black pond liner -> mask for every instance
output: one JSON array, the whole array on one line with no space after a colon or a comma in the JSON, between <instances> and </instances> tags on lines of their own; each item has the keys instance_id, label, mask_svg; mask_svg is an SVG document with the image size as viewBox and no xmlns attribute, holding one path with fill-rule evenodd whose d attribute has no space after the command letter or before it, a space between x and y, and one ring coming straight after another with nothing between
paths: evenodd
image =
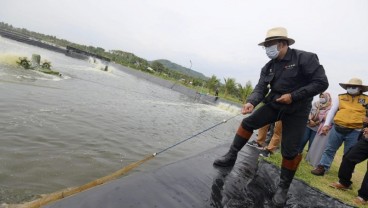
<instances>
[{"instance_id":1,"label":"black pond liner","mask_svg":"<svg viewBox=\"0 0 368 208\"><path fill-rule=\"evenodd\" d=\"M190 207L242 208L248 207L253 208L267 208L274 207L271 200L279 179L279 168L259 158L259 149L245 146L239 154L237 162L233 168L216 168L212 165L215 158L224 154L229 149L229 143L206 151L199 154L159 168L150 172L138 172L66 198L45 206L49 208L63 208L67 207L78 208L126 208L130 207L139 208L181 208ZM345 208L352 207L313 188L298 180L293 180L288 195L288 199L285 207L292 208ZM157 156L157 159L170 156L170 152Z\"/></svg>"}]
</instances>

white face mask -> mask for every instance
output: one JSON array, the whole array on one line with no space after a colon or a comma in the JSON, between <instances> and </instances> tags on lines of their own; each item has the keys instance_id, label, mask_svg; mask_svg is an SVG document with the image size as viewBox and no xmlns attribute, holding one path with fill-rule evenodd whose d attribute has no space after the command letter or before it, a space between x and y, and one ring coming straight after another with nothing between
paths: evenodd
<instances>
[{"instance_id":1,"label":"white face mask","mask_svg":"<svg viewBox=\"0 0 368 208\"><path fill-rule=\"evenodd\" d=\"M266 52L266 54L270 59L274 59L278 57L279 53L279 50L277 48L278 44L276 44L265 48Z\"/></svg>"},{"instance_id":2,"label":"white face mask","mask_svg":"<svg viewBox=\"0 0 368 208\"><path fill-rule=\"evenodd\" d=\"M321 104L325 104L327 102L326 98L320 98L319 101Z\"/></svg>"},{"instance_id":3,"label":"white face mask","mask_svg":"<svg viewBox=\"0 0 368 208\"><path fill-rule=\"evenodd\" d=\"M360 88L358 87L353 87L355 88L349 87L347 87L347 93L351 95L356 95L360 93Z\"/></svg>"}]
</instances>

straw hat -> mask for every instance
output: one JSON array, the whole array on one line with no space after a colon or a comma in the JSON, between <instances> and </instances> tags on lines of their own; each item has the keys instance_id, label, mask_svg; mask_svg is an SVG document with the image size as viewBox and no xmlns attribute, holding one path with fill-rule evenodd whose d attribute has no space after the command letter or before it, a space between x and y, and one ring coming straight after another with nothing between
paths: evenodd
<instances>
[{"instance_id":1,"label":"straw hat","mask_svg":"<svg viewBox=\"0 0 368 208\"><path fill-rule=\"evenodd\" d=\"M266 37L264 41L258 44L260 46L264 46L264 43L274 40L278 40L282 39L283 40L287 40L290 46L291 45L295 43L295 40L290 38L288 38L287 31L285 28L281 27L276 27L267 31Z\"/></svg>"},{"instance_id":2,"label":"straw hat","mask_svg":"<svg viewBox=\"0 0 368 208\"><path fill-rule=\"evenodd\" d=\"M364 85L363 84L361 79L357 78L351 78L348 83L339 83L339 84L342 88L347 89L348 86L357 86L361 87L362 92L364 92L368 91L368 86Z\"/></svg>"}]
</instances>

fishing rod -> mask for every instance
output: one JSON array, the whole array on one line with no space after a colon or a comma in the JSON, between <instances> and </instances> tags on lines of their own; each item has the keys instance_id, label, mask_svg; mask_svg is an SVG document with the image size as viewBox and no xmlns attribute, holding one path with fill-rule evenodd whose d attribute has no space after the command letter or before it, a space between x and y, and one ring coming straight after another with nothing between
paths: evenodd
<instances>
[{"instance_id":1,"label":"fishing rod","mask_svg":"<svg viewBox=\"0 0 368 208\"><path fill-rule=\"evenodd\" d=\"M81 186L77 187L67 188L63 190L49 194L42 195L41 198L28 202L21 204L15 204L5 205L6 208L38 208L47 204L51 203L69 196L71 196L86 190L105 183L109 181L113 180L125 174L144 163L151 159L152 159L170 149L197 136L231 120L242 114L240 113L236 115L222 121L208 128L193 135L170 146L156 153L151 154L140 160L132 163L111 174L95 180Z\"/></svg>"},{"instance_id":2,"label":"fishing rod","mask_svg":"<svg viewBox=\"0 0 368 208\"><path fill-rule=\"evenodd\" d=\"M242 114L240 113L236 115L227 119L225 119L222 121L206 129L191 136L168 147L158 152L153 154L155 156L156 156L174 147L191 139L199 135L216 127Z\"/></svg>"}]
</instances>

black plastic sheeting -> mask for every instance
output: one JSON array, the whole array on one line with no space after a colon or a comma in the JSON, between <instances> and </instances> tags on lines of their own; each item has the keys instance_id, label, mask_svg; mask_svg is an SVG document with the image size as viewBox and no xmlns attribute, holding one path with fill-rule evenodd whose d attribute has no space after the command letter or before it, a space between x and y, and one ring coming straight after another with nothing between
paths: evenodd
<instances>
[{"instance_id":1,"label":"black plastic sheeting","mask_svg":"<svg viewBox=\"0 0 368 208\"><path fill-rule=\"evenodd\" d=\"M259 150L246 146L239 154L237 162L233 168L215 168L212 164L215 159L228 151L229 143L212 149L192 157L161 167L155 171L136 173L66 198L45 207L52 208L123 208L133 207L138 208L182 208L191 207L242 208L246 207L253 208L265 208L274 207L271 200L279 179L279 168L259 158ZM294 208L308 208L312 207L319 208L343 208L352 207L330 197L298 180L294 179L289 190L287 203L285 207ZM167 156L165 152L156 158Z\"/></svg>"}]
</instances>

